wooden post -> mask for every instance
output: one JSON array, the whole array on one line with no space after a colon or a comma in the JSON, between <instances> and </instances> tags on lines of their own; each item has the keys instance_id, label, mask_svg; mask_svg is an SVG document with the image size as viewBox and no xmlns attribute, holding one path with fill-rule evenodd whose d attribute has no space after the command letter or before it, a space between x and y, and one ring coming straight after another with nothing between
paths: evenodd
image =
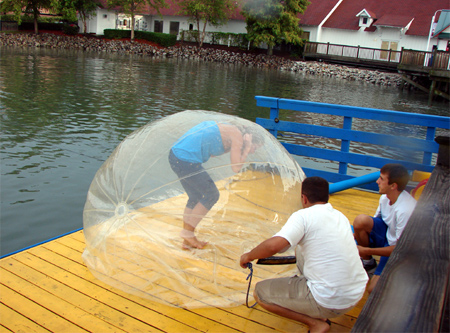
<instances>
[{"instance_id":1,"label":"wooden post","mask_svg":"<svg viewBox=\"0 0 450 333\"><path fill-rule=\"evenodd\" d=\"M432 81L429 91L428 106L431 106L432 104L432 102L435 90L436 84L436 80L432 79Z\"/></svg>"},{"instance_id":2,"label":"wooden post","mask_svg":"<svg viewBox=\"0 0 450 333\"><path fill-rule=\"evenodd\" d=\"M436 138L436 142L440 144L437 163L412 215L377 284L366 303L351 332L443 332L445 329L442 318L449 315L444 313L445 303L449 296L450 250L450 136Z\"/></svg>"}]
</instances>

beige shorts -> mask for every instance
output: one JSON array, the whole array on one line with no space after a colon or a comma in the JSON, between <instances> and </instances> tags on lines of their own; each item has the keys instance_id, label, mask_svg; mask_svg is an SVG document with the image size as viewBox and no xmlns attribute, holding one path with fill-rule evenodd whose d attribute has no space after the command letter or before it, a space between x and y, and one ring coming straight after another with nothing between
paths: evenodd
<instances>
[{"instance_id":1,"label":"beige shorts","mask_svg":"<svg viewBox=\"0 0 450 333\"><path fill-rule=\"evenodd\" d=\"M314 318L330 318L337 317L344 314L354 307L353 306L343 309L331 309L323 307L316 302L307 284L307 280L302 274L303 263L299 260L301 256L297 255L297 265L301 274L291 277L271 279L261 281L256 284L254 292L258 299L264 303L277 305Z\"/></svg>"}]
</instances>

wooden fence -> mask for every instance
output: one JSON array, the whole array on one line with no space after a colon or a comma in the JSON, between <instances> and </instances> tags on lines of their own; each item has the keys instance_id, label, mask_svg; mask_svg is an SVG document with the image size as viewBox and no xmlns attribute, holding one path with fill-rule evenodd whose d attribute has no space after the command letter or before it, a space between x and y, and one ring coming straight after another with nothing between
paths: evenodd
<instances>
[{"instance_id":1,"label":"wooden fence","mask_svg":"<svg viewBox=\"0 0 450 333\"><path fill-rule=\"evenodd\" d=\"M450 57L450 52L441 51L427 52L414 50L410 50L402 49L401 64L404 65L411 65L419 67L427 67L431 68L436 69L450 70L450 65L449 61Z\"/></svg>"},{"instance_id":2,"label":"wooden fence","mask_svg":"<svg viewBox=\"0 0 450 333\"><path fill-rule=\"evenodd\" d=\"M338 60L347 59L347 61L365 61L389 64L393 66L398 65L408 65L416 67L450 70L450 52L438 51L429 52L405 49L400 51L370 48L326 43L306 42L304 53L304 57L321 57Z\"/></svg>"}]
</instances>

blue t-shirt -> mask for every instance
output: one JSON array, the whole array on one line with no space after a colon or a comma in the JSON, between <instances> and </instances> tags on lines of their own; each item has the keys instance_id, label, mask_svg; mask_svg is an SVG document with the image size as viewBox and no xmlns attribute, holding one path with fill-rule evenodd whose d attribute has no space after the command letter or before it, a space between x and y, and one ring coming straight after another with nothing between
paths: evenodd
<instances>
[{"instance_id":1,"label":"blue t-shirt","mask_svg":"<svg viewBox=\"0 0 450 333\"><path fill-rule=\"evenodd\" d=\"M210 156L216 156L224 154L224 148L220 131L216 122L212 121L205 121L193 127L187 132L173 145L172 150L175 155L178 159L192 163L203 163L209 160Z\"/></svg>"}]
</instances>

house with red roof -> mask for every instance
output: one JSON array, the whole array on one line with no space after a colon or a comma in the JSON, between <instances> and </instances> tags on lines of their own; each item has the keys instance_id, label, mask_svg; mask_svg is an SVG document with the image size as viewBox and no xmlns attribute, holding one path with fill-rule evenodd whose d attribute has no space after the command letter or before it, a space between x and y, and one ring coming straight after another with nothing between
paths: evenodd
<instances>
[{"instance_id":1,"label":"house with red roof","mask_svg":"<svg viewBox=\"0 0 450 333\"><path fill-rule=\"evenodd\" d=\"M450 5L449 0L309 0L310 4L300 17L300 25L304 31L307 38L313 42L336 44L370 48L395 50L408 49L424 51L430 51L434 48L441 50L448 50L450 35ZM179 14L179 8L175 0L167 0L168 8L162 8L159 16L152 8L146 8L137 15L135 30L169 33L180 35L181 30L196 30L197 28L188 18ZM98 9L96 15L89 19L87 33L103 34L103 29L130 29L130 18L116 9L112 10L106 7L106 0ZM213 32L246 33L246 23L238 7L227 24L221 27L207 26L207 32Z\"/></svg>"},{"instance_id":2,"label":"house with red roof","mask_svg":"<svg viewBox=\"0 0 450 333\"><path fill-rule=\"evenodd\" d=\"M304 31L308 33L310 41L335 44L397 50L406 49L429 51L435 46L442 51L447 49L450 32L449 25L442 23L445 33L440 37L432 32L439 22L444 22L447 14L442 14L450 11L450 4L448 0L364 0L309 0L311 3L306 10L300 17L300 24Z\"/></svg>"}]
</instances>

